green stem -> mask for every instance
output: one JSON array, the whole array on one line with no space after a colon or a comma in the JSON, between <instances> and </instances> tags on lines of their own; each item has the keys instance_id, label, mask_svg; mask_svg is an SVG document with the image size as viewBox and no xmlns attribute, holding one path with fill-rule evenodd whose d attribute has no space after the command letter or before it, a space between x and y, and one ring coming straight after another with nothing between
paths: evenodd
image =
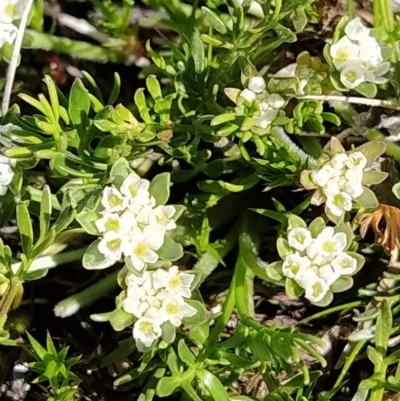
<instances>
[{"instance_id":1,"label":"green stem","mask_svg":"<svg viewBox=\"0 0 400 401\"><path fill-rule=\"evenodd\" d=\"M354 13L354 0L347 0L347 11L349 18L351 18L352 20Z\"/></svg>"},{"instance_id":2,"label":"green stem","mask_svg":"<svg viewBox=\"0 0 400 401\"><path fill-rule=\"evenodd\" d=\"M58 254L49 256L45 256L35 259L31 264L28 272L31 273L35 271L49 269L54 268L60 265L70 263L76 261L81 260L86 250L87 247L73 250ZM14 273L18 272L22 262L16 262L11 265L12 270Z\"/></svg>"},{"instance_id":3,"label":"green stem","mask_svg":"<svg viewBox=\"0 0 400 401\"><path fill-rule=\"evenodd\" d=\"M78 312L82 308L88 306L106 294L112 291L118 287L117 279L118 271L116 271L94 284L84 290L65 299L61 301L55 306L54 310L55 316L63 318L68 317Z\"/></svg>"},{"instance_id":4,"label":"green stem","mask_svg":"<svg viewBox=\"0 0 400 401\"><path fill-rule=\"evenodd\" d=\"M7 73L6 82L2 104L1 109L3 116L8 112L11 95L13 85L20 55L22 43L24 36L26 26L28 22L28 19L33 2L33 0L28 0L26 5L19 25L17 37L15 42L11 60Z\"/></svg>"},{"instance_id":5,"label":"green stem","mask_svg":"<svg viewBox=\"0 0 400 401\"><path fill-rule=\"evenodd\" d=\"M20 281L17 283L11 284L6 293L1 300L0 307L0 330L3 330L5 324L7 320L8 314L18 290L19 285L21 285Z\"/></svg>"}]
</instances>

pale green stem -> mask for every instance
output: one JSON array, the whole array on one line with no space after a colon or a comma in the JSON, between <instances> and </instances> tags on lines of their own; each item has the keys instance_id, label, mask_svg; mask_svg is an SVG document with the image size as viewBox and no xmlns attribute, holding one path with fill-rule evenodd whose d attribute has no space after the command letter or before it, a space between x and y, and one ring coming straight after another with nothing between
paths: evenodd
<instances>
[{"instance_id":1,"label":"pale green stem","mask_svg":"<svg viewBox=\"0 0 400 401\"><path fill-rule=\"evenodd\" d=\"M54 312L57 317L65 318L70 316L78 312L82 308L88 306L97 300L118 287L117 276L119 271L116 271L94 284L84 290L65 299L59 302L54 308Z\"/></svg>"},{"instance_id":2,"label":"pale green stem","mask_svg":"<svg viewBox=\"0 0 400 401\"><path fill-rule=\"evenodd\" d=\"M60 265L70 263L76 261L81 260L86 250L86 247L81 249L73 250L69 251L55 255L47 256L40 257L34 260L30 266L28 273L40 270L45 270L49 269L54 268ZM17 262L10 265L14 273L17 273L21 265L21 262Z\"/></svg>"},{"instance_id":3,"label":"pale green stem","mask_svg":"<svg viewBox=\"0 0 400 401\"><path fill-rule=\"evenodd\" d=\"M15 42L11 60L7 73L6 82L2 104L2 114L5 115L9 109L9 105L11 96L12 89L14 81L22 44L26 26L28 22L28 19L33 2L33 0L28 0L20 22L17 37Z\"/></svg>"}]
</instances>

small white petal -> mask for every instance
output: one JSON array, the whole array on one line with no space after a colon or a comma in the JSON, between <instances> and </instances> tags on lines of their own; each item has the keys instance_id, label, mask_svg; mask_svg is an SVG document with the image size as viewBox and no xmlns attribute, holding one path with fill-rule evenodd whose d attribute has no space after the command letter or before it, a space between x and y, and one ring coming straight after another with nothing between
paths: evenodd
<instances>
[{"instance_id":1,"label":"small white petal","mask_svg":"<svg viewBox=\"0 0 400 401\"><path fill-rule=\"evenodd\" d=\"M348 22L345 28L345 32L349 39L356 41L362 40L367 37L369 37L370 31L366 26L362 23L360 18L357 17Z\"/></svg>"},{"instance_id":2,"label":"small white petal","mask_svg":"<svg viewBox=\"0 0 400 401\"><path fill-rule=\"evenodd\" d=\"M291 229L288 233L288 242L291 247L299 251L302 251L306 249L311 243L312 239L311 234L309 230L305 228L304 228L299 227Z\"/></svg>"},{"instance_id":3,"label":"small white petal","mask_svg":"<svg viewBox=\"0 0 400 401\"><path fill-rule=\"evenodd\" d=\"M257 94L261 93L265 90L266 86L265 80L261 77L251 77L249 80L248 85L248 89L253 92Z\"/></svg>"}]
</instances>

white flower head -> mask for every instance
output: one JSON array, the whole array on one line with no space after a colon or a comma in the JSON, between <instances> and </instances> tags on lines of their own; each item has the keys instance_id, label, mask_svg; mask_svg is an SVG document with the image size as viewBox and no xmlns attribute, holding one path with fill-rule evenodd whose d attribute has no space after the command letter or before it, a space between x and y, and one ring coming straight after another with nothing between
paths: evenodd
<instances>
[{"instance_id":1,"label":"white flower head","mask_svg":"<svg viewBox=\"0 0 400 401\"><path fill-rule=\"evenodd\" d=\"M352 274L356 271L357 267L357 263L356 259L351 257L351 256L346 253L342 253L336 257L331 263L334 270L336 272L341 275L348 275Z\"/></svg>"},{"instance_id":2,"label":"white flower head","mask_svg":"<svg viewBox=\"0 0 400 401\"><path fill-rule=\"evenodd\" d=\"M333 179L329 179L327 183L323 188L322 186L322 191L327 198L337 195L340 191L340 184L339 186L340 180L337 178L331 178Z\"/></svg>"},{"instance_id":3,"label":"white flower head","mask_svg":"<svg viewBox=\"0 0 400 401\"><path fill-rule=\"evenodd\" d=\"M299 253L295 253L287 256L283 264L282 268L283 274L287 277L295 279L301 276L304 271L311 266L311 262L306 256L302 256L301 257Z\"/></svg>"},{"instance_id":4,"label":"white flower head","mask_svg":"<svg viewBox=\"0 0 400 401\"><path fill-rule=\"evenodd\" d=\"M16 26L11 23L4 23L0 22L0 48L5 44L7 43L11 45L15 42L18 32L18 30Z\"/></svg>"},{"instance_id":5,"label":"white flower head","mask_svg":"<svg viewBox=\"0 0 400 401\"><path fill-rule=\"evenodd\" d=\"M293 248L299 251L303 251L311 244L312 238L310 231L306 228L298 227L294 228L293 228L289 231L287 236L289 245Z\"/></svg>"},{"instance_id":6,"label":"white flower head","mask_svg":"<svg viewBox=\"0 0 400 401\"><path fill-rule=\"evenodd\" d=\"M346 163L346 166L351 170L357 169L358 170L362 170L366 167L367 163L367 159L363 153L358 151L350 154Z\"/></svg>"},{"instance_id":7,"label":"white flower head","mask_svg":"<svg viewBox=\"0 0 400 401\"><path fill-rule=\"evenodd\" d=\"M103 206L107 212L116 212L124 210L127 207L128 199L121 194L119 190L110 186L104 188L102 197L101 202Z\"/></svg>"},{"instance_id":8,"label":"white flower head","mask_svg":"<svg viewBox=\"0 0 400 401\"><path fill-rule=\"evenodd\" d=\"M343 69L349 62L359 59L360 50L360 46L354 43L346 36L344 36L335 44L330 47L330 54L333 60L335 67L339 70Z\"/></svg>"},{"instance_id":9,"label":"white flower head","mask_svg":"<svg viewBox=\"0 0 400 401\"><path fill-rule=\"evenodd\" d=\"M258 76L254 77L251 77L249 80L248 85L248 89L253 92L257 94L261 93L265 90L266 86L265 80L261 77L256 77Z\"/></svg>"},{"instance_id":10,"label":"white flower head","mask_svg":"<svg viewBox=\"0 0 400 401\"><path fill-rule=\"evenodd\" d=\"M162 331L156 320L151 318L145 317L141 317L143 318L138 319L134 325L133 330L133 336L136 341L148 348L151 347L156 340L161 337Z\"/></svg>"},{"instance_id":11,"label":"white flower head","mask_svg":"<svg viewBox=\"0 0 400 401\"><path fill-rule=\"evenodd\" d=\"M113 231L108 231L101 240L98 245L98 251L102 254L108 259L116 261L120 260L122 255L122 249L126 240L126 238L120 235Z\"/></svg>"},{"instance_id":12,"label":"white flower head","mask_svg":"<svg viewBox=\"0 0 400 401\"><path fill-rule=\"evenodd\" d=\"M24 11L27 6L28 0L1 0L0 9L0 22L4 24L11 23L15 20L20 20Z\"/></svg>"},{"instance_id":13,"label":"white flower head","mask_svg":"<svg viewBox=\"0 0 400 401\"><path fill-rule=\"evenodd\" d=\"M345 248L347 244L347 238L345 234L341 232L335 233L333 227L325 227L322 231L317 237L316 241L319 245L319 252L322 256L327 257L337 255L341 253Z\"/></svg>"},{"instance_id":14,"label":"white flower head","mask_svg":"<svg viewBox=\"0 0 400 401\"><path fill-rule=\"evenodd\" d=\"M360 63L352 63L348 65L341 71L340 76L341 81L347 88L351 89L355 88L367 80L367 71L364 65Z\"/></svg>"},{"instance_id":15,"label":"white flower head","mask_svg":"<svg viewBox=\"0 0 400 401\"><path fill-rule=\"evenodd\" d=\"M260 116L258 116L254 117L255 125L260 128L266 128L270 126L277 116L279 112L279 110L271 107L266 103L265 102L266 107L262 104L260 104L261 112ZM261 110L264 108L265 108L265 110Z\"/></svg>"},{"instance_id":16,"label":"white flower head","mask_svg":"<svg viewBox=\"0 0 400 401\"><path fill-rule=\"evenodd\" d=\"M332 214L333 215L339 217L343 215L346 211L350 211L352 208L352 197L348 194L344 192L340 192L340 193L334 196L327 199L326 205L328 209Z\"/></svg>"},{"instance_id":17,"label":"white flower head","mask_svg":"<svg viewBox=\"0 0 400 401\"><path fill-rule=\"evenodd\" d=\"M183 318L193 316L197 313L196 309L186 303L183 298L178 296L168 295L163 301L161 310L160 311L160 318L170 321L173 326L177 327L181 325Z\"/></svg>"},{"instance_id":18,"label":"white flower head","mask_svg":"<svg viewBox=\"0 0 400 401\"><path fill-rule=\"evenodd\" d=\"M312 302L317 302L321 301L329 290L329 286L327 284L323 279L316 277L305 289L305 297Z\"/></svg>"},{"instance_id":19,"label":"white flower head","mask_svg":"<svg viewBox=\"0 0 400 401\"><path fill-rule=\"evenodd\" d=\"M334 172L336 172L336 176L341 174L341 170L345 167L349 157L346 153L337 153L330 159L329 164L334 170L332 171L332 175L335 174Z\"/></svg>"},{"instance_id":20,"label":"white flower head","mask_svg":"<svg viewBox=\"0 0 400 401\"><path fill-rule=\"evenodd\" d=\"M122 184L120 189L122 194L132 200L138 195L140 191L148 192L150 184L148 180L140 178L136 173L132 173L127 176Z\"/></svg>"},{"instance_id":21,"label":"white flower head","mask_svg":"<svg viewBox=\"0 0 400 401\"><path fill-rule=\"evenodd\" d=\"M335 270L332 267L330 263L319 268L319 270L318 274L320 278L324 280L328 286L330 286L340 277L340 273L339 273Z\"/></svg>"},{"instance_id":22,"label":"white flower head","mask_svg":"<svg viewBox=\"0 0 400 401\"><path fill-rule=\"evenodd\" d=\"M148 224L152 227L156 229L168 231L176 228L176 224L173 219L174 213L175 215L176 210L173 206L169 205L165 206L159 206L154 209L150 212L148 220Z\"/></svg>"},{"instance_id":23,"label":"white flower head","mask_svg":"<svg viewBox=\"0 0 400 401\"><path fill-rule=\"evenodd\" d=\"M143 231L137 228L132 230L128 241L124 243L123 250L124 254L130 257L133 266L139 271L143 270L146 264L150 263L151 264L157 262L158 258L156 251L161 248L164 240L164 233L160 231L152 229L150 226L146 226Z\"/></svg>"},{"instance_id":24,"label":"white flower head","mask_svg":"<svg viewBox=\"0 0 400 401\"><path fill-rule=\"evenodd\" d=\"M275 109L279 109L283 107L285 104L285 100L278 94L271 94L268 98L267 103L268 101L269 106L270 106Z\"/></svg>"},{"instance_id":25,"label":"white flower head","mask_svg":"<svg viewBox=\"0 0 400 401\"><path fill-rule=\"evenodd\" d=\"M336 175L335 169L329 164L325 164L323 167L318 170L314 170L311 175L311 178L314 183L315 184L320 187L324 187L332 177L335 177Z\"/></svg>"},{"instance_id":26,"label":"white flower head","mask_svg":"<svg viewBox=\"0 0 400 401\"><path fill-rule=\"evenodd\" d=\"M136 221L133 215L129 217L124 213L121 217L118 213L103 212L101 219L96 220L95 224L100 233L105 233L103 232L113 231L119 234L128 234L136 225Z\"/></svg>"},{"instance_id":27,"label":"white flower head","mask_svg":"<svg viewBox=\"0 0 400 401\"><path fill-rule=\"evenodd\" d=\"M346 25L345 32L345 33L348 37L350 39L354 41L361 41L370 35L370 29L368 28L362 23L360 18L357 17L353 19Z\"/></svg>"},{"instance_id":28,"label":"white flower head","mask_svg":"<svg viewBox=\"0 0 400 401\"><path fill-rule=\"evenodd\" d=\"M369 62L366 62L366 67L367 71L366 76L367 81L370 82L377 84L383 84L387 82L389 80L383 76L389 71L390 67L390 63L388 62L384 62L376 66Z\"/></svg>"},{"instance_id":29,"label":"white flower head","mask_svg":"<svg viewBox=\"0 0 400 401\"><path fill-rule=\"evenodd\" d=\"M297 275L295 278L296 283L302 288L305 289L311 285L318 277L316 273L314 268L306 268L308 269L301 270Z\"/></svg>"},{"instance_id":30,"label":"white flower head","mask_svg":"<svg viewBox=\"0 0 400 401\"><path fill-rule=\"evenodd\" d=\"M364 63L364 65L367 64L374 66L377 66L383 62L383 60L381 48L375 38L369 36L359 41L360 51L359 55L357 60L358 60Z\"/></svg>"},{"instance_id":31,"label":"white flower head","mask_svg":"<svg viewBox=\"0 0 400 401\"><path fill-rule=\"evenodd\" d=\"M256 93L249 89L245 89L240 92L239 97L250 102L253 102L256 98Z\"/></svg>"},{"instance_id":32,"label":"white flower head","mask_svg":"<svg viewBox=\"0 0 400 401\"><path fill-rule=\"evenodd\" d=\"M190 298L191 294L191 285L194 279L194 274L187 274L179 272L178 266L173 266L167 271L161 269L157 270L154 279L154 284L155 288L164 288L167 293L168 293L186 298Z\"/></svg>"}]
</instances>

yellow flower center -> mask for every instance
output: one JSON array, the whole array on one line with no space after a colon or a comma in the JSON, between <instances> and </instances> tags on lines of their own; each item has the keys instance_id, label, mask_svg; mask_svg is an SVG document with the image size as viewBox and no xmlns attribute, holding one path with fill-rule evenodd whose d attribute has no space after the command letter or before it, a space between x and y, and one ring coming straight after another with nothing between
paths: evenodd
<instances>
[{"instance_id":1,"label":"yellow flower center","mask_svg":"<svg viewBox=\"0 0 400 401\"><path fill-rule=\"evenodd\" d=\"M324 251L329 252L333 252L335 249L335 243L331 241L326 241L323 245L323 247Z\"/></svg>"},{"instance_id":2,"label":"yellow flower center","mask_svg":"<svg viewBox=\"0 0 400 401\"><path fill-rule=\"evenodd\" d=\"M153 325L151 323L147 322L142 322L140 326L140 331L146 335L148 335L152 334L153 330Z\"/></svg>"},{"instance_id":3,"label":"yellow flower center","mask_svg":"<svg viewBox=\"0 0 400 401\"><path fill-rule=\"evenodd\" d=\"M9 17L13 17L17 12L17 7L14 5L10 4L5 7L5 14L9 16Z\"/></svg>"},{"instance_id":4,"label":"yellow flower center","mask_svg":"<svg viewBox=\"0 0 400 401\"><path fill-rule=\"evenodd\" d=\"M173 303L169 303L168 305L167 303L166 310L167 314L171 315L175 315L179 313L179 305Z\"/></svg>"},{"instance_id":5,"label":"yellow flower center","mask_svg":"<svg viewBox=\"0 0 400 401\"><path fill-rule=\"evenodd\" d=\"M337 58L336 56L337 61L341 62L345 62L348 61L348 54L346 50L342 49L337 52Z\"/></svg>"},{"instance_id":6,"label":"yellow flower center","mask_svg":"<svg viewBox=\"0 0 400 401\"><path fill-rule=\"evenodd\" d=\"M346 79L350 82L354 83L357 78L357 74L353 71L351 71L346 74Z\"/></svg>"},{"instance_id":7,"label":"yellow flower center","mask_svg":"<svg viewBox=\"0 0 400 401\"><path fill-rule=\"evenodd\" d=\"M292 274L297 274L300 268L299 269L299 265L295 264L291 264L289 267L289 269L294 273Z\"/></svg>"},{"instance_id":8,"label":"yellow flower center","mask_svg":"<svg viewBox=\"0 0 400 401\"><path fill-rule=\"evenodd\" d=\"M296 239L299 243L303 245L305 240L305 236L301 234L299 234L295 236Z\"/></svg>"},{"instance_id":9,"label":"yellow flower center","mask_svg":"<svg viewBox=\"0 0 400 401\"><path fill-rule=\"evenodd\" d=\"M148 246L147 243L143 242L142 242L138 244L135 250L135 254L140 257L144 257L146 254L148 250Z\"/></svg>"},{"instance_id":10,"label":"yellow flower center","mask_svg":"<svg viewBox=\"0 0 400 401\"><path fill-rule=\"evenodd\" d=\"M121 239L117 238L117 239L112 240L108 242L108 248L111 250L116 250L120 248L121 244Z\"/></svg>"},{"instance_id":11,"label":"yellow flower center","mask_svg":"<svg viewBox=\"0 0 400 401\"><path fill-rule=\"evenodd\" d=\"M120 227L119 225L119 221L115 219L110 219L105 223L105 227L106 231L118 231Z\"/></svg>"},{"instance_id":12,"label":"yellow flower center","mask_svg":"<svg viewBox=\"0 0 400 401\"><path fill-rule=\"evenodd\" d=\"M334 203L339 206L343 205L345 200L343 196L344 195L339 194L335 196L334 197Z\"/></svg>"},{"instance_id":13,"label":"yellow flower center","mask_svg":"<svg viewBox=\"0 0 400 401\"><path fill-rule=\"evenodd\" d=\"M158 224L165 224L167 221L168 220L165 214L163 213L160 215L156 216L156 220Z\"/></svg>"},{"instance_id":14,"label":"yellow flower center","mask_svg":"<svg viewBox=\"0 0 400 401\"><path fill-rule=\"evenodd\" d=\"M117 196L115 195L111 195L109 198L109 203L111 207L116 207L121 205L122 204L122 200Z\"/></svg>"},{"instance_id":15,"label":"yellow flower center","mask_svg":"<svg viewBox=\"0 0 400 401\"><path fill-rule=\"evenodd\" d=\"M130 193L132 197L135 197L137 195L138 189L135 185L130 185L129 188Z\"/></svg>"},{"instance_id":16,"label":"yellow flower center","mask_svg":"<svg viewBox=\"0 0 400 401\"><path fill-rule=\"evenodd\" d=\"M180 288L182 284L181 279L179 276L176 276L171 279L170 279L168 284L170 288L175 289Z\"/></svg>"},{"instance_id":17,"label":"yellow flower center","mask_svg":"<svg viewBox=\"0 0 400 401\"><path fill-rule=\"evenodd\" d=\"M318 297L323 291L322 285L319 282L315 283L312 287L313 291L313 295L316 297Z\"/></svg>"}]
</instances>

